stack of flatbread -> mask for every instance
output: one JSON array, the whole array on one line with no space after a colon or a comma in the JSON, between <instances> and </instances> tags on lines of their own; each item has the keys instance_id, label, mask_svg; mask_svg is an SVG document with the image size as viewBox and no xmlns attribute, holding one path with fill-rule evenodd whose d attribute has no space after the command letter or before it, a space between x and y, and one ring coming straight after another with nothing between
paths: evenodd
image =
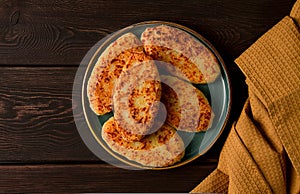
<instances>
[{"instance_id":1,"label":"stack of flatbread","mask_svg":"<svg viewBox=\"0 0 300 194\"><path fill-rule=\"evenodd\" d=\"M209 129L213 120L214 114L205 95L191 84L205 84L213 82L220 75L220 69L216 58L210 50L188 33L179 29L165 25L160 25L154 27L146 28L139 39L136 35L131 32L124 34L110 44L102 53L94 67L88 82L87 93L91 109L99 116L113 111L114 116L104 123L101 133L103 139L113 151L128 159L149 167L163 167L173 165L184 157L185 146L183 141L176 130L188 132L200 132ZM159 69L164 69L166 76L160 73ZM161 116L165 109L166 116ZM165 108L161 108L163 103Z\"/></svg>"}]
</instances>

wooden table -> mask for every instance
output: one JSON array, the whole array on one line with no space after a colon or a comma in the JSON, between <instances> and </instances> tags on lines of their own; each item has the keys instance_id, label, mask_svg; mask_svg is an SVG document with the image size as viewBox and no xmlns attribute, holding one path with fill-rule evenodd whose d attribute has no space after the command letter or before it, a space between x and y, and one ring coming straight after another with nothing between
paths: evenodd
<instances>
[{"instance_id":1,"label":"wooden table","mask_svg":"<svg viewBox=\"0 0 300 194\"><path fill-rule=\"evenodd\" d=\"M218 157L232 124L237 119L247 97L247 89L244 76L233 61L259 37L286 15L288 15L295 0L224 0L174 1L161 0L156 2L149 0L145 2L124 0L120 1L76 0L51 1L47 0L0 0L0 192L189 192L217 166ZM212 43L220 53L228 68L232 83L233 95L232 109L228 124L220 138L208 153L187 165L175 169L159 171L131 171L115 167L102 161L92 154L82 141L75 126L72 111L72 85L78 67L82 59L88 50L103 37L126 26L139 22L150 20L161 20L175 22L186 26L200 33Z\"/></svg>"}]
</instances>

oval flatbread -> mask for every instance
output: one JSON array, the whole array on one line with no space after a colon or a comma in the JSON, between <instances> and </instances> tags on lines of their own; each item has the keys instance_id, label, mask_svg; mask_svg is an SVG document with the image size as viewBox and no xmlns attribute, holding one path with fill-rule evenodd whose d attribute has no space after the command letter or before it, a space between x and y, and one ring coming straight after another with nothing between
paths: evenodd
<instances>
[{"instance_id":1,"label":"oval flatbread","mask_svg":"<svg viewBox=\"0 0 300 194\"><path fill-rule=\"evenodd\" d=\"M102 115L111 111L112 111L112 94L114 86L116 80L120 75L124 66L131 56L131 53L137 50L139 51L143 50L141 43L135 35L131 33L126 33L120 37L108 46L100 56L97 61L94 67L90 77L88 81L87 89L87 93L91 109L98 115Z\"/></svg>"},{"instance_id":2,"label":"oval flatbread","mask_svg":"<svg viewBox=\"0 0 300 194\"><path fill-rule=\"evenodd\" d=\"M139 135L146 135L151 133L151 127L152 127L159 108L159 104L161 93L161 88L158 70L157 69L153 60L142 51L132 53L131 58L127 62L120 76L116 82L115 85L113 97L114 116L116 121L118 125L132 134Z\"/></svg>"},{"instance_id":3,"label":"oval flatbread","mask_svg":"<svg viewBox=\"0 0 300 194\"><path fill-rule=\"evenodd\" d=\"M128 159L149 167L163 167L171 165L181 160L184 154L184 144L181 138L171 126L164 124L159 130L152 134L145 137L139 141L128 142L123 139L120 132L120 128L117 128L114 118L112 117L103 125L102 132L102 138L113 151L127 158Z\"/></svg>"},{"instance_id":4,"label":"oval flatbread","mask_svg":"<svg viewBox=\"0 0 300 194\"><path fill-rule=\"evenodd\" d=\"M165 69L169 71L173 75L189 81L193 83L201 84L213 82L217 78L220 73L220 68L217 60L213 53L203 44L197 40L191 35L184 31L176 28L165 25L161 25L153 27L146 28L141 36L141 40L144 46L145 52L156 60L165 62L165 64L172 64L170 65L165 65Z\"/></svg>"},{"instance_id":5,"label":"oval flatbread","mask_svg":"<svg viewBox=\"0 0 300 194\"><path fill-rule=\"evenodd\" d=\"M207 130L211 125L213 120L214 114L208 101L202 92L196 88L191 84L181 80L175 77L171 76L161 75L162 91L161 101L164 103L167 111L167 117L166 122L178 130L189 132L198 132Z\"/></svg>"}]
</instances>

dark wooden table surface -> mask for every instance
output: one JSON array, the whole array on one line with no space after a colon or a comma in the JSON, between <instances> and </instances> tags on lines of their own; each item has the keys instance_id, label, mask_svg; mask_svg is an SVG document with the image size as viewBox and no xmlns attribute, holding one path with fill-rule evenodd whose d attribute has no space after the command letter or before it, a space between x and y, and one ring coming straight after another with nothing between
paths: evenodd
<instances>
[{"instance_id":1,"label":"dark wooden table surface","mask_svg":"<svg viewBox=\"0 0 300 194\"><path fill-rule=\"evenodd\" d=\"M215 0L181 1L162 0L156 1L136 1L124 0L112 1L90 0L60 0L0 0L0 192L188 192L202 180L216 167L220 151L225 141L232 124L238 117L247 96L247 89L244 76L233 61L259 37L275 24L283 17L288 14L295 0ZM134 23L149 20L161 20L175 22L186 26L198 32L208 39L220 53L228 68L232 83L233 95L232 111L227 126L219 139L209 152L189 164L175 169L159 171L132 171L118 168L104 162L93 155L85 145L78 134L74 121L72 111L72 87L77 69L82 59L88 50L103 37L115 31Z\"/></svg>"}]
</instances>

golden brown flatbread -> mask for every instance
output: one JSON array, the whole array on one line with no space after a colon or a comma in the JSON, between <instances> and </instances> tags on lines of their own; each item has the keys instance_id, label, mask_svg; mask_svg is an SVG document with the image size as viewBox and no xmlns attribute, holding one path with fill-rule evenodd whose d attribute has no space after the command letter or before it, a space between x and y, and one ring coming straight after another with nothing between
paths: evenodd
<instances>
[{"instance_id":1,"label":"golden brown flatbread","mask_svg":"<svg viewBox=\"0 0 300 194\"><path fill-rule=\"evenodd\" d=\"M159 130L152 134L145 137L139 141L135 141L129 142L124 140L120 132L121 128L116 127L115 119L112 117L103 125L102 132L102 138L113 151L127 158L128 159L149 167L163 167L171 165L181 160L184 155L184 144L181 138L171 126L164 124Z\"/></svg>"},{"instance_id":2,"label":"golden brown flatbread","mask_svg":"<svg viewBox=\"0 0 300 194\"><path fill-rule=\"evenodd\" d=\"M172 74L183 79L188 80L193 83L201 84L213 82L217 78L220 73L220 68L217 60L215 56L206 46L196 39L191 35L184 31L177 28L172 27L165 25L160 25L154 27L146 28L141 36L141 40L144 46L145 52L156 60L165 62L164 67Z\"/></svg>"},{"instance_id":3,"label":"golden brown flatbread","mask_svg":"<svg viewBox=\"0 0 300 194\"><path fill-rule=\"evenodd\" d=\"M167 117L166 122L178 130L189 132L198 132L207 130L211 125L213 120L214 114L209 103L207 99L201 91L196 88L191 84L181 80L175 77L171 76L161 75L162 89L162 93L161 100L165 105L167 112Z\"/></svg>"},{"instance_id":4,"label":"golden brown flatbread","mask_svg":"<svg viewBox=\"0 0 300 194\"><path fill-rule=\"evenodd\" d=\"M97 62L94 67L90 77L88 81L87 92L91 109L98 115L102 115L111 111L112 111L112 94L115 82L120 75L123 68L126 64L129 59L134 52L139 52L143 49L139 40L134 34L130 33L126 33L110 44L104 51L100 56Z\"/></svg>"},{"instance_id":5,"label":"golden brown flatbread","mask_svg":"<svg viewBox=\"0 0 300 194\"><path fill-rule=\"evenodd\" d=\"M159 104L161 93L161 88L158 70L157 69L153 60L142 51L138 52L132 53L131 58L127 62L121 74L115 84L114 92L113 97L114 115L115 119L119 126L125 129L132 134L139 135L146 135L151 132L151 127L152 127L159 108Z\"/></svg>"}]
</instances>

